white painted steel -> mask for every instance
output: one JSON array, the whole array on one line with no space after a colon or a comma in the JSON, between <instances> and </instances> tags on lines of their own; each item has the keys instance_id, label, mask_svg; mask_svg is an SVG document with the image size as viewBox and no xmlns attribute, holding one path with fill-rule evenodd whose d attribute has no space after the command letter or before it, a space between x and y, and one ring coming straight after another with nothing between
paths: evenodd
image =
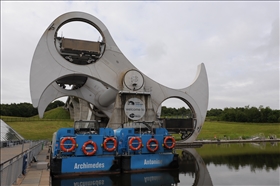
<instances>
[{"instance_id":1,"label":"white painted steel","mask_svg":"<svg viewBox=\"0 0 280 186\"><path fill-rule=\"evenodd\" d=\"M70 12L60 16L51 23L44 33L39 42L35 51L32 62L30 76L30 87L32 102L34 107L38 107L40 117L42 117L46 108L51 101L64 96L74 96L82 99L94 105L103 112L110 118L113 112L115 98L119 91L123 91L132 88L129 86L124 88L124 75L129 71L134 72L129 75L140 77L139 73L143 81L136 85L141 91L150 92L151 101L155 114L162 102L169 98L178 98L187 103L190 108L193 112L196 124L194 132L191 137L186 140L186 142L191 142L195 140L200 131L205 119L208 105L208 81L205 67L203 63L199 65L195 80L190 86L182 89L172 89L158 83L142 73L128 60L118 48L108 30L102 22L95 17L89 14L81 12ZM63 58L58 52L54 43L54 39L59 28L65 23L76 20L86 22L92 25L99 31L103 38L106 45L105 50L101 58L96 62L86 65L79 65L71 63ZM81 88L74 90L65 90L57 85L56 80L70 75L78 75L88 77L87 81Z\"/></svg>"}]
</instances>

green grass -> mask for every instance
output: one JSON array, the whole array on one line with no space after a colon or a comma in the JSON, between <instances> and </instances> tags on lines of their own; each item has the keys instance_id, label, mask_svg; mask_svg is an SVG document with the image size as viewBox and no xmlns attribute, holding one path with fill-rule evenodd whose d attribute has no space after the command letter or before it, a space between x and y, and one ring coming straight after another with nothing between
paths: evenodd
<instances>
[{"instance_id":1,"label":"green grass","mask_svg":"<svg viewBox=\"0 0 280 186\"><path fill-rule=\"evenodd\" d=\"M210 144L204 145L200 148L195 149L203 158L217 156L229 156L245 154L252 154L261 153L263 154L280 153L279 148L279 147L274 145L270 143L257 143L253 144L247 143L237 143L233 144L219 144L221 145L214 144Z\"/></svg>"},{"instance_id":2,"label":"green grass","mask_svg":"<svg viewBox=\"0 0 280 186\"><path fill-rule=\"evenodd\" d=\"M50 110L46 112L45 113L43 117L43 119L70 119L70 114L67 110L62 107L57 107L57 108ZM37 116L31 117L34 118L39 118L38 114Z\"/></svg>"},{"instance_id":3,"label":"green grass","mask_svg":"<svg viewBox=\"0 0 280 186\"><path fill-rule=\"evenodd\" d=\"M251 137L259 133L263 133L265 137L271 134L276 135L279 139L280 135L280 124L271 124L265 123L267 124L245 123L237 123L215 122L206 122L202 128L202 130L198 137L198 140L205 139L214 139L215 134L217 138L223 139L225 135L231 139L237 139L241 136L246 137ZM45 139L51 140L52 134L60 128L73 127L73 120L55 120L51 121L39 120L32 121L10 122L6 123L14 129L26 139L34 140ZM180 140L180 135L175 135L176 140Z\"/></svg>"},{"instance_id":4,"label":"green grass","mask_svg":"<svg viewBox=\"0 0 280 186\"><path fill-rule=\"evenodd\" d=\"M250 123L228 122L223 122L211 121L213 122L207 121L209 122L205 122L202 128L201 132L198 137L198 140L203 139L212 139L216 136L217 139L224 139L224 135L228 139L239 139L239 137L246 139L261 133L266 137L270 135L275 135L280 138L280 123Z\"/></svg>"},{"instance_id":5,"label":"green grass","mask_svg":"<svg viewBox=\"0 0 280 186\"><path fill-rule=\"evenodd\" d=\"M243 139L248 139L260 134L264 136L266 138L270 135L276 135L279 139L280 135L280 123L245 123L233 122L213 121L206 121L203 126L199 135L198 134L197 140L214 140L216 135L216 139L230 139L228 140L239 139L240 137ZM173 134L176 140L181 140L181 135L179 134Z\"/></svg>"},{"instance_id":6,"label":"green grass","mask_svg":"<svg viewBox=\"0 0 280 186\"><path fill-rule=\"evenodd\" d=\"M32 117L23 117L5 116L0 116L1 119L5 121L23 121L40 120L59 120L70 119L70 114L67 110L62 107L57 107L57 108L50 110L44 113L44 115L42 119L37 115Z\"/></svg>"},{"instance_id":7,"label":"green grass","mask_svg":"<svg viewBox=\"0 0 280 186\"><path fill-rule=\"evenodd\" d=\"M73 120L64 120L50 121L39 120L35 121L31 121L13 122L6 123L10 126L21 135L26 139L31 140L51 140L54 132L61 128L73 127Z\"/></svg>"},{"instance_id":8,"label":"green grass","mask_svg":"<svg viewBox=\"0 0 280 186\"><path fill-rule=\"evenodd\" d=\"M69 112L61 107L59 107L46 112L45 113L43 119L41 119L37 116L29 118L11 117L5 116L1 116L1 120L2 119L26 139L32 140L36 140L45 139L51 140L52 134L60 128L74 127L73 126L74 121L70 119ZM217 139L224 139L224 135L228 139L239 139L239 137L246 139L261 133L266 137L270 135L276 135L279 139L280 135L280 123L243 123L233 122L211 121L206 121L202 127L201 132L198 136L197 140L207 139L212 140L216 136ZM176 141L181 139L179 134L174 134Z\"/></svg>"},{"instance_id":9,"label":"green grass","mask_svg":"<svg viewBox=\"0 0 280 186\"><path fill-rule=\"evenodd\" d=\"M74 121L70 119L70 117L69 112L61 107L59 107L46 112L45 112L44 116L41 120L38 115L33 117L27 118L19 117L1 116L2 121L3 120L27 140L51 140L54 132L61 128L73 127Z\"/></svg>"}]
</instances>

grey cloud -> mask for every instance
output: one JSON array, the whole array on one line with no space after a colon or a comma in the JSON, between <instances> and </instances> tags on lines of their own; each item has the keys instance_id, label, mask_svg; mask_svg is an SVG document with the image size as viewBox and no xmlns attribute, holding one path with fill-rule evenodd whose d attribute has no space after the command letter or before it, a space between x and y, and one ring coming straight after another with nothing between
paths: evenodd
<instances>
[{"instance_id":1,"label":"grey cloud","mask_svg":"<svg viewBox=\"0 0 280 186\"><path fill-rule=\"evenodd\" d=\"M71 11L84 11L97 17L106 25L120 49L134 65L151 78L166 86L173 88L182 88L189 85L195 77L197 65L205 63L208 76L210 92L209 108L218 108L242 106L248 105L255 106L263 105L279 109L279 2L273 2L132 2L3 2L1 15L2 19L1 37L2 49L1 53L2 87L1 101L6 103L30 101L29 84L29 71L34 50L42 34L52 21L61 14ZM82 31L85 37L90 37L91 33ZM12 93L21 90L21 96ZM48 5L51 9L46 8Z\"/></svg>"}]
</instances>

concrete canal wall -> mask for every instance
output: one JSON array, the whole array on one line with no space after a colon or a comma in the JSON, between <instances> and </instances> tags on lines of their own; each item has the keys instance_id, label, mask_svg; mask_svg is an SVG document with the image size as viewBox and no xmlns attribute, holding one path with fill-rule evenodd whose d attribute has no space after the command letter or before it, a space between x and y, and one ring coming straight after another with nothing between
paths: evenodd
<instances>
[{"instance_id":1,"label":"concrete canal wall","mask_svg":"<svg viewBox=\"0 0 280 186\"><path fill-rule=\"evenodd\" d=\"M205 144L214 144L231 143L264 143L269 142L273 143L276 142L280 142L280 139L256 139L254 140L206 140L196 141L192 143L181 142L177 142L175 148L187 148L185 147L194 148L198 148L204 145Z\"/></svg>"}]
</instances>

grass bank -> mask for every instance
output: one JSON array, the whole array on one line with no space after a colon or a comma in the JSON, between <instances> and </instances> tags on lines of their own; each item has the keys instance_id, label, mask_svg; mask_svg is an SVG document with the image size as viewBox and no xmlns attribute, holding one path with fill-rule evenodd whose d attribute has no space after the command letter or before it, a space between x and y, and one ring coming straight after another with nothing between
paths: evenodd
<instances>
[{"instance_id":1,"label":"grass bank","mask_svg":"<svg viewBox=\"0 0 280 186\"><path fill-rule=\"evenodd\" d=\"M43 119L41 119L37 116L32 117L28 118L12 117L1 116L1 120L2 119L15 130L26 139L33 140L37 140L46 139L51 140L52 134L60 128L73 127L73 122L70 118L69 112L61 107L59 107L46 112L45 113ZM211 121L206 121L203 126L197 140L202 140L207 139L211 140L215 138L218 139L239 139L241 136L244 140L250 138L261 133L261 134L267 138L270 135L275 135L280 139L280 123L245 123L233 122ZM177 141L181 139L179 133L178 135L174 135Z\"/></svg>"},{"instance_id":2,"label":"grass bank","mask_svg":"<svg viewBox=\"0 0 280 186\"><path fill-rule=\"evenodd\" d=\"M200 148L195 149L203 158L217 156L231 156L238 155L236 156L243 154L243 155L252 154L258 154L256 153L263 154L271 154L275 153L279 154L280 153L279 148L276 144L272 143L237 143L233 144L210 144L204 145Z\"/></svg>"},{"instance_id":3,"label":"grass bank","mask_svg":"<svg viewBox=\"0 0 280 186\"><path fill-rule=\"evenodd\" d=\"M21 117L19 117L1 116L2 121L3 120L10 126L26 139L29 140L51 140L54 132L61 128L73 127L73 120L70 119L70 115L69 112L62 107L59 107L46 112L45 111L44 117L41 119L37 116L27 118Z\"/></svg>"},{"instance_id":4,"label":"grass bank","mask_svg":"<svg viewBox=\"0 0 280 186\"><path fill-rule=\"evenodd\" d=\"M279 139L280 135L280 123L244 123L234 122L209 121L205 122L199 135L197 139L199 140L206 139L214 139L216 135L217 140L218 139L238 139L242 136L242 139L247 139L259 134L263 134L262 135L267 138L270 135L276 135Z\"/></svg>"},{"instance_id":5,"label":"grass bank","mask_svg":"<svg viewBox=\"0 0 280 186\"><path fill-rule=\"evenodd\" d=\"M195 149L198 153L203 159L207 158L212 159L213 157L217 157L234 156L246 155L261 154L280 154L280 150L278 144L279 143L265 143L267 142L259 143L255 143L251 142L253 143L236 143L228 144L230 143L220 144L205 144L201 147ZM183 153L183 149L176 149L176 152L180 155L184 154ZM280 160L277 161L280 163Z\"/></svg>"},{"instance_id":6,"label":"grass bank","mask_svg":"<svg viewBox=\"0 0 280 186\"><path fill-rule=\"evenodd\" d=\"M202 130L197 139L197 140L201 140L206 139L213 140L216 135L216 139L224 139L225 137L228 139L239 139L240 135L244 139L249 138L261 133L266 137L270 135L276 135L279 139L280 135L280 123L270 124L272 123L241 123L219 122L207 122L203 125ZM26 139L35 140L46 139L51 140L52 134L60 128L73 127L73 120L55 120L51 121L43 120L25 121L15 122L5 122L9 125ZM180 139L180 135L176 135L176 139Z\"/></svg>"},{"instance_id":7,"label":"grass bank","mask_svg":"<svg viewBox=\"0 0 280 186\"><path fill-rule=\"evenodd\" d=\"M31 121L13 122L5 122L26 139L31 140L51 140L54 132L61 128L73 127L73 120L64 120L50 121L39 120L35 121Z\"/></svg>"}]
</instances>

